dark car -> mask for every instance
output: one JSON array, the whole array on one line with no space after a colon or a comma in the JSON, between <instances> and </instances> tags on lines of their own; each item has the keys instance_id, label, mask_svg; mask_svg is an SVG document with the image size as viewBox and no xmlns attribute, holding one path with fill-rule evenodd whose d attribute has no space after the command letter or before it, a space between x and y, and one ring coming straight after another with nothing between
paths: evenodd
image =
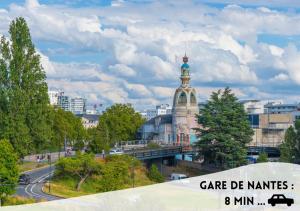
<instances>
[{"instance_id":1,"label":"dark car","mask_svg":"<svg viewBox=\"0 0 300 211\"><path fill-rule=\"evenodd\" d=\"M272 205L273 206L275 206L277 204L287 204L287 206L291 206L294 202L295 201L291 198L287 198L282 194L274 194L269 200L268 198L268 203Z\"/></svg>"},{"instance_id":2,"label":"dark car","mask_svg":"<svg viewBox=\"0 0 300 211\"><path fill-rule=\"evenodd\" d=\"M19 181L18 181L20 185L26 185L30 184L30 176L26 174L21 174L19 178Z\"/></svg>"}]
</instances>

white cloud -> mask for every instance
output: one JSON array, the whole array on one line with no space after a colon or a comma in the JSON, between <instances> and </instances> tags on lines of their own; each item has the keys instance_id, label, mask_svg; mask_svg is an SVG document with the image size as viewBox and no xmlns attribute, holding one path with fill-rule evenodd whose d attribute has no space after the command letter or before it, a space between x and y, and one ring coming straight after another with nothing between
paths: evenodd
<instances>
[{"instance_id":1,"label":"white cloud","mask_svg":"<svg viewBox=\"0 0 300 211\"><path fill-rule=\"evenodd\" d=\"M179 79L181 58L185 50L190 58L192 84L201 88L199 97L208 96L213 87L220 87L232 84L240 97L269 96L267 85L274 86L274 81L284 81L300 85L300 53L295 46L279 47L276 43L270 44L258 42L258 35L267 34L283 36L290 35L300 35L300 28L294 27L300 24L300 15L296 13L290 13L269 8L265 6L257 8L245 8L235 5L229 5L222 9L213 8L203 4L197 4L192 1L156 1L145 4L139 4L123 1L113 1L112 6L89 8L71 8L66 6L48 5L41 4L38 0L27 0L24 5L13 4L7 9L0 9L0 33L7 34L8 22L18 16L24 16L29 24L34 41L54 43L60 45L59 49L50 45L47 49L40 49L42 62L47 74L50 86L64 89L74 95L84 95L92 101L119 102L132 102L141 105L153 104L161 102L171 102L175 88L181 83ZM72 48L79 58L82 50L101 54L101 59L95 64L88 62L72 60L62 63L58 61L51 61L47 53L51 52L72 57L73 51L60 52L66 48ZM46 47L36 45L41 48Z\"/></svg>"},{"instance_id":2,"label":"white cloud","mask_svg":"<svg viewBox=\"0 0 300 211\"><path fill-rule=\"evenodd\" d=\"M294 45L289 45L285 50L285 52L283 56L283 61L285 65L287 71L291 79L292 80L298 84L300 84L300 53Z\"/></svg>"},{"instance_id":3,"label":"white cloud","mask_svg":"<svg viewBox=\"0 0 300 211\"><path fill-rule=\"evenodd\" d=\"M135 76L136 74L135 70L133 70L133 69L129 67L124 64L116 64L114 65L110 65L108 68L109 70L118 75L129 77Z\"/></svg>"},{"instance_id":4,"label":"white cloud","mask_svg":"<svg viewBox=\"0 0 300 211\"><path fill-rule=\"evenodd\" d=\"M272 81L285 81L289 80L289 76L287 74L281 73L277 75L270 79Z\"/></svg>"}]
</instances>

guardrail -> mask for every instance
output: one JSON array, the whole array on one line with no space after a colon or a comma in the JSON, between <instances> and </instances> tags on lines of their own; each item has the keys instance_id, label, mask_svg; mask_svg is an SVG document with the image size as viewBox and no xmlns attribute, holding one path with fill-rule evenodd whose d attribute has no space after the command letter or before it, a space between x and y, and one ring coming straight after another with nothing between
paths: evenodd
<instances>
[{"instance_id":1,"label":"guardrail","mask_svg":"<svg viewBox=\"0 0 300 211\"><path fill-rule=\"evenodd\" d=\"M166 148L151 149L145 150L139 150L127 151L126 154L131 155L135 157L140 160L152 159L157 158L165 157L174 156L178 154L182 153L182 147L170 147Z\"/></svg>"}]
</instances>

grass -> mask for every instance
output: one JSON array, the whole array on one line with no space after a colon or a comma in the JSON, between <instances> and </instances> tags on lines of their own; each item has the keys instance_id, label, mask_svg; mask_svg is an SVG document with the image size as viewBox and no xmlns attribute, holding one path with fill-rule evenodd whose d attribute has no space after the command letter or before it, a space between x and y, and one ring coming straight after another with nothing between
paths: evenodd
<instances>
[{"instance_id":1,"label":"grass","mask_svg":"<svg viewBox=\"0 0 300 211\"><path fill-rule=\"evenodd\" d=\"M86 180L86 182L82 184L80 191L76 191L76 185L78 181L79 180L73 177L54 178L52 182L50 187L51 189L50 194L58 196L64 198L76 197L91 194L99 193L101 188L101 185L99 181L101 180L101 176L98 176L94 175ZM140 167L135 170L135 177L134 181L135 187L149 185L154 184L154 182L150 181L148 177L146 175L146 170L144 167ZM119 189L131 188L133 184L131 178L125 185ZM49 184L46 184L43 189L44 193L49 193Z\"/></svg>"},{"instance_id":2,"label":"grass","mask_svg":"<svg viewBox=\"0 0 300 211\"><path fill-rule=\"evenodd\" d=\"M36 200L33 198L29 198L18 196L10 196L6 197L3 201L3 204L1 205L6 206L16 205L29 204L38 202L42 202L44 200Z\"/></svg>"},{"instance_id":3,"label":"grass","mask_svg":"<svg viewBox=\"0 0 300 211\"><path fill-rule=\"evenodd\" d=\"M19 163L19 168L20 172L28 171L31 170L42 167L46 166L49 164L46 162L41 163L33 162L26 161L22 163Z\"/></svg>"}]
</instances>

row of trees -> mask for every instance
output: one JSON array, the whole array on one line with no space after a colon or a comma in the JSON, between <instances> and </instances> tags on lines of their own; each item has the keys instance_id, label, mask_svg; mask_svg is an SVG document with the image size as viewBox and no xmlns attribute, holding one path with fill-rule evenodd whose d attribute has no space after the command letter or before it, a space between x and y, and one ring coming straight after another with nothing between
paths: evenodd
<instances>
[{"instance_id":1,"label":"row of trees","mask_svg":"<svg viewBox=\"0 0 300 211\"><path fill-rule=\"evenodd\" d=\"M46 79L46 75L41 64L40 57L36 51L26 22L24 18L18 18L11 22L9 29L9 39L2 36L0 43L0 159L1 163L0 168L0 184L9 183L11 186L0 186L0 194L5 193L10 194L16 184L18 174L12 162L29 154L40 153L52 151L60 151L66 142L77 149L81 149L87 145L92 152L101 152L103 149L108 151L110 147L119 141L133 140L138 129L144 121L141 116L130 106L119 104L114 105L103 113L100 118L98 127L92 129L86 130L83 126L80 118L71 113L49 105L48 90ZM79 157L84 162L89 158ZM7 157L7 153L11 155Z\"/></svg>"},{"instance_id":2,"label":"row of trees","mask_svg":"<svg viewBox=\"0 0 300 211\"><path fill-rule=\"evenodd\" d=\"M56 168L54 180L58 180L63 179L67 177L71 177L76 180L76 190L80 191L83 184L88 180L96 180L97 187L94 188L98 191L103 192L122 189L130 184L134 187L135 174L142 171L144 168L141 162L135 158L128 155L114 155L106 157L104 160L96 160L94 154L90 154L86 153L85 154L77 153L75 157L71 157L61 158L56 165ZM147 175L150 180L154 182L163 182L164 178L158 170L156 166L152 165L150 170L148 171Z\"/></svg>"},{"instance_id":3,"label":"row of trees","mask_svg":"<svg viewBox=\"0 0 300 211\"><path fill-rule=\"evenodd\" d=\"M10 40L8 40L3 36L0 43L0 138L5 138L11 141L14 148L21 156L33 151L42 149L50 139L50 133L51 129L49 121L49 113L47 89L46 76L40 64L40 57L37 53L32 42L27 24L23 18L18 18L11 23L9 30Z\"/></svg>"},{"instance_id":4,"label":"row of trees","mask_svg":"<svg viewBox=\"0 0 300 211\"><path fill-rule=\"evenodd\" d=\"M24 18L18 18L11 23L9 30L10 39L9 40L2 36L0 43L0 138L9 140L17 154L21 157L28 154L41 152L51 149L56 151L60 149L65 138L75 144L81 146L83 145L82 141L85 136L85 132L79 119L75 117L72 113L64 111L60 109L49 106L48 89L46 79L46 75L41 64L39 55L36 51L30 35L29 29Z\"/></svg>"}]
</instances>

